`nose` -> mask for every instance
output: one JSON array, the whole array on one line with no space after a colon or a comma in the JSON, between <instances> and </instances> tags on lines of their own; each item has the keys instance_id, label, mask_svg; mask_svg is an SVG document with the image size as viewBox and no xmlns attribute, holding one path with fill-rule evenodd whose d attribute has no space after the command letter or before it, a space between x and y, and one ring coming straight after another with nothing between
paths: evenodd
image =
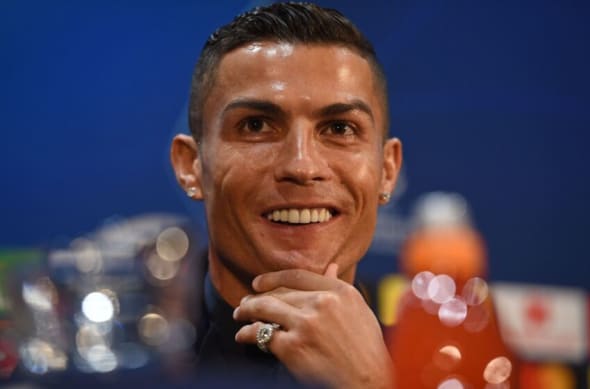
<instances>
[{"instance_id":1,"label":"nose","mask_svg":"<svg viewBox=\"0 0 590 389\"><path fill-rule=\"evenodd\" d=\"M327 162L326 156L321 153L319 141L315 138L313 129L308 126L300 126L292 129L287 134L283 140L283 144L279 151L275 167L275 179L278 181L286 181L302 185L309 185L315 182L326 180L329 176L329 165Z\"/></svg>"}]
</instances>

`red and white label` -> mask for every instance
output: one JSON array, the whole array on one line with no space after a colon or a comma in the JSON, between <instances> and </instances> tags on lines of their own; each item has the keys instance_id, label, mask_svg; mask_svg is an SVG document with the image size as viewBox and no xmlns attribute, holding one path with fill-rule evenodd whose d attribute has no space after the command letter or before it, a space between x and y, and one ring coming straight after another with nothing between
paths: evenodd
<instances>
[{"instance_id":1,"label":"red and white label","mask_svg":"<svg viewBox=\"0 0 590 389\"><path fill-rule=\"evenodd\" d=\"M498 316L499 325L504 339L509 346L523 357L538 360L549 359L580 363L585 360L587 353L587 307L585 291L579 289L550 287L519 284L498 283L493 285L492 291Z\"/></svg>"}]
</instances>

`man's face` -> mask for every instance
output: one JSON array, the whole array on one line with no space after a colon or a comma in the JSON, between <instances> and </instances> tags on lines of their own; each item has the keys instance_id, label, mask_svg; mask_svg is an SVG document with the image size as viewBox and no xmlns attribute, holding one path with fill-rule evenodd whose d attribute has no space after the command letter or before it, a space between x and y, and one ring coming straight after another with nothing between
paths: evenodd
<instances>
[{"instance_id":1,"label":"man's face","mask_svg":"<svg viewBox=\"0 0 590 389\"><path fill-rule=\"evenodd\" d=\"M338 262L342 278L352 278L358 261L367 250L373 236L380 193L392 191L399 166L401 147L396 139L383 144L383 105L368 62L349 49L337 46L292 44L261 42L236 49L224 56L218 68L214 85L204 104L203 135L194 169L205 205L209 229L211 254L224 266L247 276L283 269L300 268L323 274L329 263Z\"/></svg>"}]
</instances>

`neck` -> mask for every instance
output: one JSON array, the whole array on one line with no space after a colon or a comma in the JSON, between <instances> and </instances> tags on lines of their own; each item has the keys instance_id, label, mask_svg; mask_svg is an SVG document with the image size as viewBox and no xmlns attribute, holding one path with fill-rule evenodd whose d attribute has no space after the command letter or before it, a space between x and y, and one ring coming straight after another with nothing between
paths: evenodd
<instances>
[{"instance_id":1,"label":"neck","mask_svg":"<svg viewBox=\"0 0 590 389\"><path fill-rule=\"evenodd\" d=\"M211 281L213 285L219 293L222 298L232 307L237 307L243 297L254 292L251 286L251 282L254 277L247 279L240 278L226 266L218 256L217 253L210 249L208 254L209 266L209 273Z\"/></svg>"}]
</instances>

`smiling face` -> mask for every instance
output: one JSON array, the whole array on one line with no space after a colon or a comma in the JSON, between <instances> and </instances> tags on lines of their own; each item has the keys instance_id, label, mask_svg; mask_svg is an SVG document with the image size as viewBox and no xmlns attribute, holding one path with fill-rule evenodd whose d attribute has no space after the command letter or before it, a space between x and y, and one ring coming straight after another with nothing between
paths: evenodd
<instances>
[{"instance_id":1,"label":"smiling face","mask_svg":"<svg viewBox=\"0 0 590 389\"><path fill-rule=\"evenodd\" d=\"M173 160L181 185L198 187L197 198L204 199L209 228L210 270L215 284L236 282L247 290L252 277L268 271L297 268L323 273L331 262L339 263L340 277L351 282L358 262L370 244L376 223L380 192L392 192L401 161L401 146L398 140L383 141L384 120L383 103L376 87L371 67L365 59L346 47L262 42L238 48L225 55L218 68L214 85L204 104L203 133L199 147L191 154L186 137L172 148ZM190 169L180 167L187 158L195 158Z\"/></svg>"}]
</instances>

